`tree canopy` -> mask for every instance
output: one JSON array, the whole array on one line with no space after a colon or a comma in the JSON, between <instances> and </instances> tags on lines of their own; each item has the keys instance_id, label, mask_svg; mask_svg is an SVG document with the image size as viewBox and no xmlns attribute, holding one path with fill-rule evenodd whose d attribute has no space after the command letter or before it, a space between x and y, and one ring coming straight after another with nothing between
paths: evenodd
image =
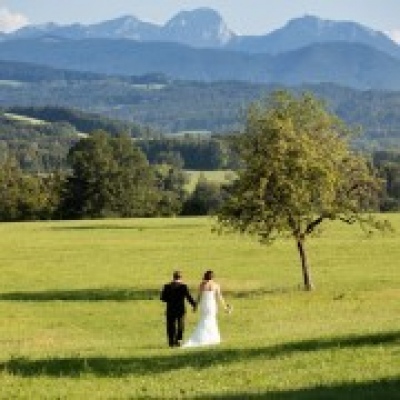
<instances>
[{"instance_id":1,"label":"tree canopy","mask_svg":"<svg viewBox=\"0 0 400 400\"><path fill-rule=\"evenodd\" d=\"M249 106L244 133L235 137L234 144L241 161L241 168L235 181L229 189L229 196L218 215L219 227L257 235L262 242L270 242L280 236L289 234L295 239L301 260L304 287L309 290L313 288L305 250L305 239L325 220L340 220L351 224L357 222L378 228L382 225L365 212L372 209L381 185L367 159L353 151L349 145L351 129L327 109L324 104L308 93L296 96L284 91L278 91L271 94L265 103L255 103Z\"/></svg>"},{"instance_id":2,"label":"tree canopy","mask_svg":"<svg viewBox=\"0 0 400 400\"><path fill-rule=\"evenodd\" d=\"M90 137L82 139L73 146L68 154L72 169L72 174L66 182L64 202L61 207L66 212L68 217L81 218L87 217L92 218L116 216L121 217L149 216L154 215L158 200L158 194L155 177L143 153L136 147L129 136L123 135L113 138L102 132L95 132Z\"/></svg>"}]
</instances>

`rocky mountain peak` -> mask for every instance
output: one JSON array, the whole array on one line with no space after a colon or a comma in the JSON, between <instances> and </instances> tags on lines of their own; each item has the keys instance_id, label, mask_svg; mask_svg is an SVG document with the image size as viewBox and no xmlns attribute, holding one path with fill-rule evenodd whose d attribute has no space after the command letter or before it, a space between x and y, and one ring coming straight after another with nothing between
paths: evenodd
<instances>
[{"instance_id":1,"label":"rocky mountain peak","mask_svg":"<svg viewBox=\"0 0 400 400\"><path fill-rule=\"evenodd\" d=\"M224 45L231 40L234 34L227 26L220 14L214 10L209 8L200 8L190 11L181 11L169 20L163 27L163 33L170 41L180 41L198 47L219 47Z\"/></svg>"}]
</instances>

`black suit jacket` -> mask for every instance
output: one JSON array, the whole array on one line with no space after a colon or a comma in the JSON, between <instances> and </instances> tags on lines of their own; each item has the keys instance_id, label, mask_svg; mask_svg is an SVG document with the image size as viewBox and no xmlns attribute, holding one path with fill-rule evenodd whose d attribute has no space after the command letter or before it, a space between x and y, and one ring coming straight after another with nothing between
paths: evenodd
<instances>
[{"instance_id":1,"label":"black suit jacket","mask_svg":"<svg viewBox=\"0 0 400 400\"><path fill-rule=\"evenodd\" d=\"M187 285L181 282L176 281L172 281L164 286L161 293L160 299L165 302L166 302L167 306L166 312L168 316L174 317L179 317L184 315L186 310L185 307L185 298L194 308L196 305L196 303L190 294Z\"/></svg>"}]
</instances>

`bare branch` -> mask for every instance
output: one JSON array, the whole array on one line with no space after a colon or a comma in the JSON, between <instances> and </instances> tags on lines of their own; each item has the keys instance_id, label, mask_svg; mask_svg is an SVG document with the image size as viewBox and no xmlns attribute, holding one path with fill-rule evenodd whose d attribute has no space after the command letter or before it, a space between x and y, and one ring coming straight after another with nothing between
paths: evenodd
<instances>
[{"instance_id":1,"label":"bare branch","mask_svg":"<svg viewBox=\"0 0 400 400\"><path fill-rule=\"evenodd\" d=\"M322 215L315 220L308 224L306 229L305 232L306 235L310 234L319 224L321 224L326 217L325 215Z\"/></svg>"}]
</instances>

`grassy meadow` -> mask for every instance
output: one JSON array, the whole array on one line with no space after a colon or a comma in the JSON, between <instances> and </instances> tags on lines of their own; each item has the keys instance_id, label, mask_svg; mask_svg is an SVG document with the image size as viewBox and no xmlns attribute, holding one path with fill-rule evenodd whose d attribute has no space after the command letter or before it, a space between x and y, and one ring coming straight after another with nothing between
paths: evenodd
<instances>
[{"instance_id":1,"label":"grassy meadow","mask_svg":"<svg viewBox=\"0 0 400 400\"><path fill-rule=\"evenodd\" d=\"M188 181L185 188L188 193L192 193L196 185L201 177L205 178L208 182L214 182L220 184L225 183L230 181L234 178L235 174L232 170L221 170L199 171L193 171L185 170L186 175L187 173Z\"/></svg>"},{"instance_id":2,"label":"grassy meadow","mask_svg":"<svg viewBox=\"0 0 400 400\"><path fill-rule=\"evenodd\" d=\"M211 232L212 220L204 218L137 219L55 222L5 223L0 224L0 347L0 399L268 399L289 400L338 399L345 400L400 399L400 214L388 216L397 231L393 234L366 237L358 228L336 223L325 225L324 233L308 241L308 253L316 290L310 294L300 290L301 276L296 246L291 240L281 240L269 247L261 246L253 239L236 235L220 236ZM181 269L194 294L203 270L213 269L227 300L235 308L231 316L220 312L219 321L223 343L217 347L194 349L169 349L166 345L164 322L164 305L158 300L159 290L176 268ZM189 311L187 318L186 336L194 326L197 315Z\"/></svg>"}]
</instances>

